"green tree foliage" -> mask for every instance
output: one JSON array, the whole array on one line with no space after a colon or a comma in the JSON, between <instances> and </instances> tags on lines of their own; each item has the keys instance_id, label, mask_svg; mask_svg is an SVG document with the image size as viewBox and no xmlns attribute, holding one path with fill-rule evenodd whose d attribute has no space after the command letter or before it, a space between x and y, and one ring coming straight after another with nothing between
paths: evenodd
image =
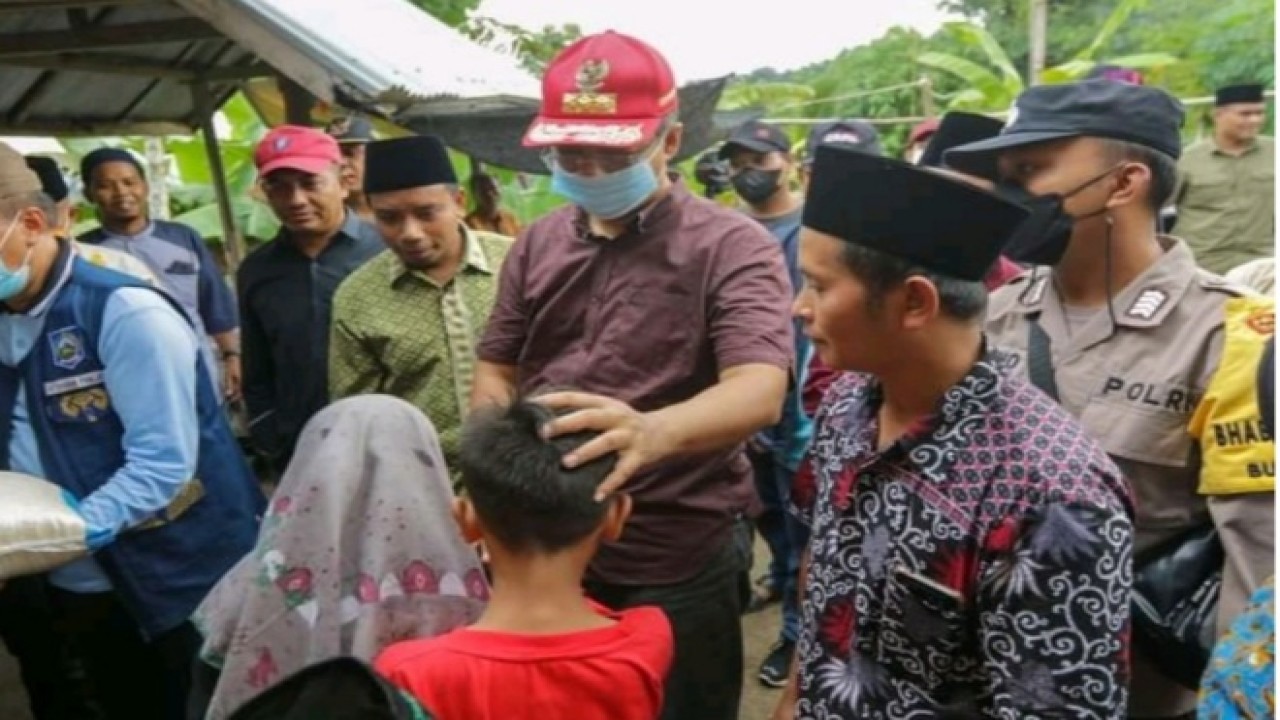
<instances>
[{"instance_id":1,"label":"green tree foliage","mask_svg":"<svg viewBox=\"0 0 1280 720\"><path fill-rule=\"evenodd\" d=\"M480 0L407 0L452 27L461 27L466 23L471 13L479 6Z\"/></svg>"},{"instance_id":2,"label":"green tree foliage","mask_svg":"<svg viewBox=\"0 0 1280 720\"><path fill-rule=\"evenodd\" d=\"M986 60L983 65L948 53L927 52L917 56L917 62L927 67L942 71L965 81L968 87L952 99L950 106L959 109L992 111L1007 108L1025 87L1023 77L1014 65L1008 53L988 30L971 23L951 23L944 29L962 44L980 50ZM1037 81L1047 83L1061 83L1079 80L1100 64L1143 70L1162 70L1178 63L1178 59L1166 53L1148 52L1101 60L1097 58L1134 14L1146 6L1150 0L1121 0L1102 23L1094 37L1067 61L1044 70Z\"/></svg>"},{"instance_id":3,"label":"green tree foliage","mask_svg":"<svg viewBox=\"0 0 1280 720\"><path fill-rule=\"evenodd\" d=\"M547 25L536 32L491 18L482 16L473 18L461 29L472 38L483 44L507 43L521 59L521 64L534 75L541 75L549 63L563 48L582 37L582 30L577 24Z\"/></svg>"},{"instance_id":4,"label":"green tree foliage","mask_svg":"<svg viewBox=\"0 0 1280 720\"><path fill-rule=\"evenodd\" d=\"M1175 53L1182 63L1146 73L1150 81L1166 87L1179 96L1202 96L1221 84L1245 81L1274 83L1274 0L1167 0L1145 3L1125 19L1094 57L1120 57L1160 51ZM1048 65L1067 63L1082 48L1090 45L1116 6L1116 0L1054 0L1049 4ZM1026 0L940 0L939 6L986 28L1020 69L1027 66L1028 4Z\"/></svg>"}]
</instances>

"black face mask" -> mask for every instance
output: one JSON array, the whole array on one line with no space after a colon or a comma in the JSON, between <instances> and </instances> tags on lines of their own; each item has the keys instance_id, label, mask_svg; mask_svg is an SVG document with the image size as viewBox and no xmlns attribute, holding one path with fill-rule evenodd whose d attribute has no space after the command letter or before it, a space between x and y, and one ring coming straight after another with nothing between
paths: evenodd
<instances>
[{"instance_id":1,"label":"black face mask","mask_svg":"<svg viewBox=\"0 0 1280 720\"><path fill-rule=\"evenodd\" d=\"M733 175L731 180L734 190L743 200L752 205L758 205L772 196L779 187L782 169L764 170L756 168L746 168Z\"/></svg>"},{"instance_id":2,"label":"black face mask","mask_svg":"<svg viewBox=\"0 0 1280 720\"><path fill-rule=\"evenodd\" d=\"M1020 185L1009 183L1001 183L996 186L996 192L1007 199L1022 205L1031 211L1030 216L1019 226L1005 246L1004 253L1009 259L1022 264L1053 266L1059 262L1067 249L1076 222L1105 214L1106 207L1076 218L1065 211L1064 204L1066 199L1075 195L1111 174L1116 166L1083 183L1064 195L1055 194L1033 195Z\"/></svg>"}]
</instances>

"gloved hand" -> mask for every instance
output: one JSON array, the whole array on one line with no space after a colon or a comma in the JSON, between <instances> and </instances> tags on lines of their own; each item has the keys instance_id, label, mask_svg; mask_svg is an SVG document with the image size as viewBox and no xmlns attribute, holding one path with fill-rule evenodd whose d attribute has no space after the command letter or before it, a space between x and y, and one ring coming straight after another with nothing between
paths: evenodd
<instances>
[{"instance_id":1,"label":"gloved hand","mask_svg":"<svg viewBox=\"0 0 1280 720\"><path fill-rule=\"evenodd\" d=\"M86 524L86 545L91 553L96 552L116 540L116 533L112 529L94 527L81 512L78 500L68 491L63 488L62 495L63 499L67 506L83 518Z\"/></svg>"}]
</instances>

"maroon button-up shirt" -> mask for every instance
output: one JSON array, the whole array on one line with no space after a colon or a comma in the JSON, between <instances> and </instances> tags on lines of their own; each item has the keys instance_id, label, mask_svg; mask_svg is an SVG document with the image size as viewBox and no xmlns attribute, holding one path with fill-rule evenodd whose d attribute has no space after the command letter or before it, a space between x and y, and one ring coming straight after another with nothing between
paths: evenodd
<instances>
[{"instance_id":1,"label":"maroon button-up shirt","mask_svg":"<svg viewBox=\"0 0 1280 720\"><path fill-rule=\"evenodd\" d=\"M614 397L641 411L653 411L691 398L717 383L721 370L757 362L787 368L792 364L790 305L792 294L780 247L762 226L741 214L696 197L677 181L668 195L640 214L625 233L614 239L591 237L581 211L567 206L531 225L514 245L503 266L497 300L477 354L482 361L519 367L519 390L526 395L548 390L577 390ZM628 481L625 490L634 498L633 514L620 541L602 548L590 571L593 580L632 585L677 583L696 574L727 542L735 516L749 509L755 501L749 466L740 445L713 453L668 460Z\"/></svg>"}]
</instances>

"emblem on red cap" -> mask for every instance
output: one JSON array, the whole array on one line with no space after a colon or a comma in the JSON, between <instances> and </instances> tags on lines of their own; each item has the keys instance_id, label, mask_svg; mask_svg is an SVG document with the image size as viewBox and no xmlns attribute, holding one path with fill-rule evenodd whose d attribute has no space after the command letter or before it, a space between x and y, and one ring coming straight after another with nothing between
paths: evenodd
<instances>
[{"instance_id":1,"label":"emblem on red cap","mask_svg":"<svg viewBox=\"0 0 1280 720\"><path fill-rule=\"evenodd\" d=\"M597 92L603 85L610 70L610 66L607 60L589 60L582 63L575 75L575 80L580 91L585 92Z\"/></svg>"},{"instance_id":2,"label":"emblem on red cap","mask_svg":"<svg viewBox=\"0 0 1280 720\"><path fill-rule=\"evenodd\" d=\"M288 146L290 141L288 137L281 136L276 138L273 144L276 151L279 152L284 151Z\"/></svg>"},{"instance_id":3,"label":"emblem on red cap","mask_svg":"<svg viewBox=\"0 0 1280 720\"><path fill-rule=\"evenodd\" d=\"M562 98L562 111L568 114L591 114L600 115L617 113L617 95L613 93L599 93L610 71L610 66L607 60L597 59L584 61L579 67L574 77L579 93L565 93Z\"/></svg>"}]
</instances>

